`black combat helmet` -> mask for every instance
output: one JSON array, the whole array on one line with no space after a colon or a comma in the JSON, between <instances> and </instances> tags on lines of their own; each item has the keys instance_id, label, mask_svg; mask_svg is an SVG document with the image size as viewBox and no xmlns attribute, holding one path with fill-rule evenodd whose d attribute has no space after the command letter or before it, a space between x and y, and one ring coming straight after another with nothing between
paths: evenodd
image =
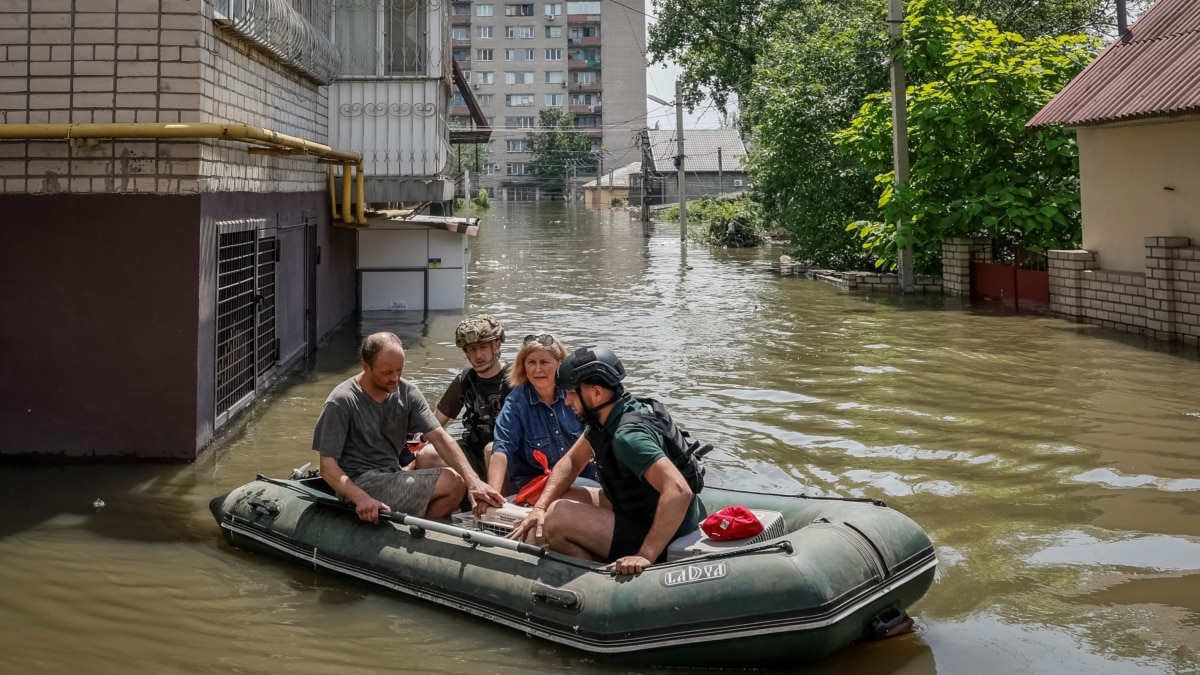
<instances>
[{"instance_id":1,"label":"black combat helmet","mask_svg":"<svg viewBox=\"0 0 1200 675\"><path fill-rule=\"evenodd\" d=\"M608 348L596 346L580 347L567 357L557 368L555 381L558 388L573 390L581 383L599 383L612 390L621 391L623 386L619 383L625 378L626 372L619 358Z\"/></svg>"}]
</instances>

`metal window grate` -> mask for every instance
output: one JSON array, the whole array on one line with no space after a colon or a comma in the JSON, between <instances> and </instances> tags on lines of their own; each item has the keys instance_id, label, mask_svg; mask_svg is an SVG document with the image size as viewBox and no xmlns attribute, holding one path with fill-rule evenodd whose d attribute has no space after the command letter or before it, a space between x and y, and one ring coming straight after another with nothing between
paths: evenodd
<instances>
[{"instance_id":1,"label":"metal window grate","mask_svg":"<svg viewBox=\"0 0 1200 675\"><path fill-rule=\"evenodd\" d=\"M256 374L261 376L269 373L275 366L278 356L275 325L276 313L275 295L276 289L277 237L273 236L258 238L258 261L257 276L258 286L256 298L258 311L257 356L258 365Z\"/></svg>"},{"instance_id":2,"label":"metal window grate","mask_svg":"<svg viewBox=\"0 0 1200 675\"><path fill-rule=\"evenodd\" d=\"M216 368L216 409L219 414L229 411L244 397L253 393L255 385L255 246L256 232L246 231L220 234L218 239Z\"/></svg>"}]
</instances>

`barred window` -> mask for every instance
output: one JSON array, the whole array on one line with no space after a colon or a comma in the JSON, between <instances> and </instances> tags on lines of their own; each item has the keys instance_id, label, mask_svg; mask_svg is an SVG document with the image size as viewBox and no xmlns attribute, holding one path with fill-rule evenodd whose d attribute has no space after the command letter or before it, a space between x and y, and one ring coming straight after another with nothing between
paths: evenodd
<instances>
[{"instance_id":1,"label":"barred window","mask_svg":"<svg viewBox=\"0 0 1200 675\"><path fill-rule=\"evenodd\" d=\"M342 58L342 74L353 76L399 76L426 75L429 61L427 35L429 28L427 3L423 0L381 0L365 3L354 0L334 0L334 39Z\"/></svg>"}]
</instances>

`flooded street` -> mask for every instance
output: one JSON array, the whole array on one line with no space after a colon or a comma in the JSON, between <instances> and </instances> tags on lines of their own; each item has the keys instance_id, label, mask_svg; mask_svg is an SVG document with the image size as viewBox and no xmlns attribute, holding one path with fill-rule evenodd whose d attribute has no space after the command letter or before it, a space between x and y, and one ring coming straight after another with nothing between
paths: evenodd
<instances>
[{"instance_id":1,"label":"flooded street","mask_svg":"<svg viewBox=\"0 0 1200 675\"><path fill-rule=\"evenodd\" d=\"M610 345L626 364L630 392L661 398L684 427L718 447L708 458L709 484L776 492L875 497L916 520L932 535L940 561L939 578L913 611L917 633L850 648L803 671L816 674L1200 673L1200 359L1195 351L1048 318L966 308L956 299L854 296L817 282L781 277L770 265L784 250L725 251L691 243L682 251L676 225L644 227L624 212L574 211L561 204L496 203L475 238L465 312L493 312L508 328L507 358L524 334L549 329L571 346ZM681 672L624 669L450 610L227 547L207 509L208 500L262 474L279 476L317 458L310 449L313 424L331 387L359 370L355 351L360 334L386 328L401 336L409 353L405 374L435 403L455 372L468 365L452 339L460 312L372 315L333 334L310 371L292 375L194 465L0 466L0 673L558 673Z\"/></svg>"}]
</instances>

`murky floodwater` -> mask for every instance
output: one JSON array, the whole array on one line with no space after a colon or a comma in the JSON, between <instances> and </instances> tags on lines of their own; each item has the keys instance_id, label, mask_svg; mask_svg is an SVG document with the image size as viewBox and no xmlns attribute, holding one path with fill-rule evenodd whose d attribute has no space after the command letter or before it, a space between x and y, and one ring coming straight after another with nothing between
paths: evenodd
<instances>
[{"instance_id":1,"label":"murky floodwater","mask_svg":"<svg viewBox=\"0 0 1200 675\"><path fill-rule=\"evenodd\" d=\"M780 277L768 265L781 251L722 251L692 244L681 252L677 228L649 231L623 213L570 212L561 205L496 205L475 243L466 310L495 312L515 337L539 329L554 330L570 345L601 343L615 347L631 374L630 390L664 399L682 423L720 448L709 457L711 483L773 490L878 497L920 522L935 540L941 562L939 580L915 610L917 634L850 648L806 673L1200 673L1200 363L1194 350L1176 349L1058 320L965 310L955 300L851 297L820 283ZM399 333L410 349L406 374L434 400L465 361L451 340L458 312L372 317L333 336L312 371L287 380L244 426L191 466L4 467L0 517L0 671L7 673L153 673L622 672L597 660L437 607L227 548L206 509L208 499L262 474L281 475L310 460L311 427L330 388L355 371L357 332L387 328Z\"/></svg>"}]
</instances>

